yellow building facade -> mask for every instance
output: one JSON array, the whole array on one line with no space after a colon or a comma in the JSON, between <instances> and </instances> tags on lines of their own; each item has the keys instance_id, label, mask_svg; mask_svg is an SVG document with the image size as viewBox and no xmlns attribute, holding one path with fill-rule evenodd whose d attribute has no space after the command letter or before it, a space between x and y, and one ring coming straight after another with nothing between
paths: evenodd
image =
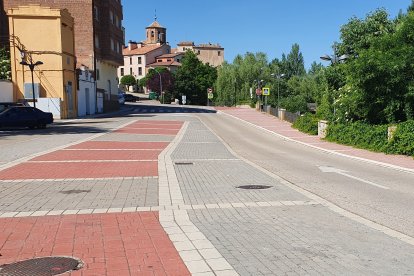
<instances>
[{"instance_id":1,"label":"yellow building facade","mask_svg":"<svg viewBox=\"0 0 414 276\"><path fill-rule=\"evenodd\" d=\"M36 107L53 113L54 117L67 118L75 118L77 114L77 82L75 66L74 19L66 9L54 9L37 5L28 5L8 10L9 24L9 30L11 38L10 51L11 55L12 78L14 89L14 100L27 100L30 104L33 100L32 91L32 74L29 67L21 64L22 60L29 64L41 61L43 64L34 67L33 73L35 88Z\"/></svg>"}]
</instances>

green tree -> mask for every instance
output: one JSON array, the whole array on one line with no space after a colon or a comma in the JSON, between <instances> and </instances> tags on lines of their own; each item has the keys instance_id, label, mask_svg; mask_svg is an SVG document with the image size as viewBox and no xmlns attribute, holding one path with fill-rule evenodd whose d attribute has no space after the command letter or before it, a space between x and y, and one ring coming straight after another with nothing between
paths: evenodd
<instances>
[{"instance_id":1,"label":"green tree","mask_svg":"<svg viewBox=\"0 0 414 276\"><path fill-rule=\"evenodd\" d=\"M207 89L214 86L214 84L217 78L217 69L207 64L203 64L192 51L187 51L184 55L182 60L181 65L177 70L174 75L175 80L174 95L186 95L188 104L201 105L207 105Z\"/></svg>"},{"instance_id":2,"label":"green tree","mask_svg":"<svg viewBox=\"0 0 414 276\"><path fill-rule=\"evenodd\" d=\"M136 85L136 80L134 76L130 75L125 75L121 78L120 82L122 85L126 85L129 92L129 87L135 85Z\"/></svg>"},{"instance_id":3,"label":"green tree","mask_svg":"<svg viewBox=\"0 0 414 276\"><path fill-rule=\"evenodd\" d=\"M302 76L306 74L306 72L304 64L304 59L299 46L297 43L293 44L290 52L285 59L284 61L282 56L282 62L285 62L284 69L285 73L287 76L289 78L293 76Z\"/></svg>"},{"instance_id":4,"label":"green tree","mask_svg":"<svg viewBox=\"0 0 414 276\"><path fill-rule=\"evenodd\" d=\"M11 78L11 72L10 55L6 48L0 48L0 79L5 80L10 80Z\"/></svg>"},{"instance_id":5,"label":"green tree","mask_svg":"<svg viewBox=\"0 0 414 276\"><path fill-rule=\"evenodd\" d=\"M394 32L396 26L394 21L389 19L388 13L383 9L379 9L367 15L365 19L360 19L356 17L352 17L347 23L341 27L340 34L341 42L335 46L338 55L347 54L351 57L358 56L361 50L370 48L374 39Z\"/></svg>"}]
</instances>

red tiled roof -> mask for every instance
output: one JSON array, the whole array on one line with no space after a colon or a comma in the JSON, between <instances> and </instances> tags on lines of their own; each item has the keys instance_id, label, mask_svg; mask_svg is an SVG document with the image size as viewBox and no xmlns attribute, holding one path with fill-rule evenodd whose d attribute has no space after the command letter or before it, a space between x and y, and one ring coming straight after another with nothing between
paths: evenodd
<instances>
[{"instance_id":1,"label":"red tiled roof","mask_svg":"<svg viewBox=\"0 0 414 276\"><path fill-rule=\"evenodd\" d=\"M128 49L130 48L124 48L123 50L123 54L124 56L133 55L141 55L146 54L163 46L164 45L158 45L154 44L156 45L146 45L140 48L136 48L131 50Z\"/></svg>"},{"instance_id":2,"label":"red tiled roof","mask_svg":"<svg viewBox=\"0 0 414 276\"><path fill-rule=\"evenodd\" d=\"M160 56L155 57L157 58L172 58L183 54L181 53L171 53L169 54L164 54Z\"/></svg>"},{"instance_id":3,"label":"red tiled roof","mask_svg":"<svg viewBox=\"0 0 414 276\"><path fill-rule=\"evenodd\" d=\"M182 41L184 42L180 42L176 45L183 46L194 46L194 42L190 41Z\"/></svg>"},{"instance_id":4,"label":"red tiled roof","mask_svg":"<svg viewBox=\"0 0 414 276\"><path fill-rule=\"evenodd\" d=\"M171 61L169 62L157 62L150 64L149 63L146 67L167 66L181 66L181 63L175 61Z\"/></svg>"},{"instance_id":5,"label":"red tiled roof","mask_svg":"<svg viewBox=\"0 0 414 276\"><path fill-rule=\"evenodd\" d=\"M164 28L164 27L160 25L157 21L154 21L151 25L146 28Z\"/></svg>"}]
</instances>

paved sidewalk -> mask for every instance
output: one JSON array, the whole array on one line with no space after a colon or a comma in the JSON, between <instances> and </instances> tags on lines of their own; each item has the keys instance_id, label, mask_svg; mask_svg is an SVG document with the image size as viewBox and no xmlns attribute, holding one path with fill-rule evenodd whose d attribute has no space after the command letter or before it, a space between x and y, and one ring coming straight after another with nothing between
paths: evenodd
<instances>
[{"instance_id":1,"label":"paved sidewalk","mask_svg":"<svg viewBox=\"0 0 414 276\"><path fill-rule=\"evenodd\" d=\"M263 113L251 108L218 108L215 109L256 126L262 128L291 140L295 141L323 150L328 151L332 153L349 156L349 157L366 159L372 162L382 163L382 164L404 168L414 172L414 159L411 157L399 155L389 155L382 153L373 152L344 145L328 142L316 136L305 134L291 127L289 122L279 120L277 117Z\"/></svg>"},{"instance_id":2,"label":"paved sidewalk","mask_svg":"<svg viewBox=\"0 0 414 276\"><path fill-rule=\"evenodd\" d=\"M121 276L128 275L189 275L190 273L159 221L158 178L158 156L174 138L183 125L181 120L138 120L109 133L85 142L79 143L60 150L47 153L0 171L0 265L36 257L51 256L71 256L81 259L85 265L81 270L69 273L72 275L94 276L111 275Z\"/></svg>"}]
</instances>

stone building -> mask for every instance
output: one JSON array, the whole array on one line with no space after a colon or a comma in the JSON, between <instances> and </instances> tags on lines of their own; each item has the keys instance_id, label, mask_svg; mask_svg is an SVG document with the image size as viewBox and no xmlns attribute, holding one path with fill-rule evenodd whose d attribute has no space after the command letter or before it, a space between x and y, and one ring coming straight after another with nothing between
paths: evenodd
<instances>
[{"instance_id":1,"label":"stone building","mask_svg":"<svg viewBox=\"0 0 414 276\"><path fill-rule=\"evenodd\" d=\"M212 66L216 67L221 65L224 61L224 49L221 45L217 44L211 44L213 43L195 45L193 41L184 41L186 42L181 42L177 44L177 48L173 50L176 53L182 53L188 50L191 50L198 56L199 60L206 64L208 63Z\"/></svg>"},{"instance_id":2,"label":"stone building","mask_svg":"<svg viewBox=\"0 0 414 276\"><path fill-rule=\"evenodd\" d=\"M122 51L124 43L124 31L122 25L123 14L121 0L102 0L98 1L90 0L3 0L5 10L15 7L32 4L40 4L41 6L62 9L67 9L74 18L75 26L75 39L76 67L79 68L83 67L88 68L95 77L96 85L94 93L104 93L104 112L119 109L118 98L118 90L117 67L123 64Z\"/></svg>"}]
</instances>

